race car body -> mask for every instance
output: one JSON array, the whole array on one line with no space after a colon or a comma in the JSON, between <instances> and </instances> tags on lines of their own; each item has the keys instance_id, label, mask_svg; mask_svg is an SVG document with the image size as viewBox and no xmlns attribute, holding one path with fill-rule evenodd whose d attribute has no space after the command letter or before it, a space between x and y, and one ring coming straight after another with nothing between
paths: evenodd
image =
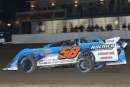
<instances>
[{"instance_id":1,"label":"race car body","mask_svg":"<svg viewBox=\"0 0 130 87\"><path fill-rule=\"evenodd\" d=\"M104 67L106 65L111 65L126 64L126 58L125 54L124 49L127 45L127 43L123 41L121 41L120 37L116 37L109 39L108 39L105 41L104 41L99 38L95 36L86 36L88 37L83 37L76 39L64 41L61 41L53 43L46 45L42 48L28 48L21 50L7 66L6 68L3 68L3 70L16 70L21 69L23 72L30 73L36 70L37 68L41 67L43 68L60 66L72 64L74 64L77 71L84 73L89 72L94 69L100 69Z\"/></svg>"}]
</instances>

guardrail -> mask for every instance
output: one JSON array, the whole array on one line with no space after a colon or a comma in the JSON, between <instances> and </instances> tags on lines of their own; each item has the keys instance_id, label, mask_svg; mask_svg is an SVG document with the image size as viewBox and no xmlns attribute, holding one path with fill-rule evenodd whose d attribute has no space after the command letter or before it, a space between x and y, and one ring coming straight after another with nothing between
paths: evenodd
<instances>
[{"instance_id":1,"label":"guardrail","mask_svg":"<svg viewBox=\"0 0 130 87\"><path fill-rule=\"evenodd\" d=\"M81 32L73 33L64 33L48 34L26 34L16 35L12 35L12 44L25 44L32 43L30 44L35 43L49 43L58 41L65 40L73 39L86 36L95 36L99 37L104 40L107 39L114 37L121 37L123 39L130 39L130 31L105 31L103 32L83 32L79 33Z\"/></svg>"}]
</instances>

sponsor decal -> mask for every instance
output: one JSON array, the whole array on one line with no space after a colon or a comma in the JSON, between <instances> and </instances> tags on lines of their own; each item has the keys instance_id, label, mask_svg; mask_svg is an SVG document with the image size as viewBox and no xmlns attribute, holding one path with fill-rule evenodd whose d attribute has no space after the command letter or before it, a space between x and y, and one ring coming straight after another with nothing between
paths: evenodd
<instances>
[{"instance_id":1,"label":"sponsor decal","mask_svg":"<svg viewBox=\"0 0 130 87\"><path fill-rule=\"evenodd\" d=\"M107 57L102 57L99 59L112 59L114 57L110 56L105 56Z\"/></svg>"},{"instance_id":2,"label":"sponsor decal","mask_svg":"<svg viewBox=\"0 0 130 87\"><path fill-rule=\"evenodd\" d=\"M67 61L65 60L61 60L63 63Z\"/></svg>"},{"instance_id":3,"label":"sponsor decal","mask_svg":"<svg viewBox=\"0 0 130 87\"><path fill-rule=\"evenodd\" d=\"M34 48L34 54L37 54L38 53L36 48L35 50Z\"/></svg>"},{"instance_id":4,"label":"sponsor decal","mask_svg":"<svg viewBox=\"0 0 130 87\"><path fill-rule=\"evenodd\" d=\"M49 64L51 64L51 62L46 63Z\"/></svg>"},{"instance_id":5,"label":"sponsor decal","mask_svg":"<svg viewBox=\"0 0 130 87\"><path fill-rule=\"evenodd\" d=\"M47 52L43 50L40 50L40 54L41 53L45 54Z\"/></svg>"},{"instance_id":6,"label":"sponsor decal","mask_svg":"<svg viewBox=\"0 0 130 87\"><path fill-rule=\"evenodd\" d=\"M39 60L39 63L43 63L43 60Z\"/></svg>"},{"instance_id":7,"label":"sponsor decal","mask_svg":"<svg viewBox=\"0 0 130 87\"><path fill-rule=\"evenodd\" d=\"M42 58L46 57L46 51L42 50L40 50L40 56L45 56Z\"/></svg>"},{"instance_id":8,"label":"sponsor decal","mask_svg":"<svg viewBox=\"0 0 130 87\"><path fill-rule=\"evenodd\" d=\"M116 53L112 52L99 52L98 55L114 55Z\"/></svg>"},{"instance_id":9,"label":"sponsor decal","mask_svg":"<svg viewBox=\"0 0 130 87\"><path fill-rule=\"evenodd\" d=\"M45 53L47 54L48 53L52 53L52 50L50 49L44 49Z\"/></svg>"},{"instance_id":10,"label":"sponsor decal","mask_svg":"<svg viewBox=\"0 0 130 87\"><path fill-rule=\"evenodd\" d=\"M52 62L53 65L55 62Z\"/></svg>"},{"instance_id":11,"label":"sponsor decal","mask_svg":"<svg viewBox=\"0 0 130 87\"><path fill-rule=\"evenodd\" d=\"M110 42L114 42L114 40L107 40L108 44Z\"/></svg>"},{"instance_id":12,"label":"sponsor decal","mask_svg":"<svg viewBox=\"0 0 130 87\"><path fill-rule=\"evenodd\" d=\"M93 50L97 50L101 49L101 50L105 49L109 50L107 49L113 49L115 46L115 44L104 44L102 45L92 46L91 49Z\"/></svg>"},{"instance_id":13,"label":"sponsor decal","mask_svg":"<svg viewBox=\"0 0 130 87\"><path fill-rule=\"evenodd\" d=\"M57 61L59 59L52 59L52 61Z\"/></svg>"},{"instance_id":14,"label":"sponsor decal","mask_svg":"<svg viewBox=\"0 0 130 87\"><path fill-rule=\"evenodd\" d=\"M66 62L74 62L76 60L74 59L70 59L66 60Z\"/></svg>"},{"instance_id":15,"label":"sponsor decal","mask_svg":"<svg viewBox=\"0 0 130 87\"><path fill-rule=\"evenodd\" d=\"M47 62L44 62L44 64L47 64Z\"/></svg>"},{"instance_id":16,"label":"sponsor decal","mask_svg":"<svg viewBox=\"0 0 130 87\"><path fill-rule=\"evenodd\" d=\"M57 59L52 59L52 63L55 64L61 62Z\"/></svg>"}]
</instances>

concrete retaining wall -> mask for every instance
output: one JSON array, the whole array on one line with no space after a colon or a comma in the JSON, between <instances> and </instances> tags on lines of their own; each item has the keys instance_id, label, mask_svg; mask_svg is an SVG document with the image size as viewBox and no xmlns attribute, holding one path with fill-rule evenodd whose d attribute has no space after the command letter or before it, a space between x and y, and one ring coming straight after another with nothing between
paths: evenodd
<instances>
[{"instance_id":1,"label":"concrete retaining wall","mask_svg":"<svg viewBox=\"0 0 130 87\"><path fill-rule=\"evenodd\" d=\"M26 34L16 35L12 35L12 44L18 44L33 43L49 43L62 40L67 40L81 37L88 36L97 36L104 40L107 39L114 37L121 37L123 39L130 39L130 31L107 31L103 32L85 32L79 33L81 32L73 33L64 33L48 34Z\"/></svg>"}]
</instances>

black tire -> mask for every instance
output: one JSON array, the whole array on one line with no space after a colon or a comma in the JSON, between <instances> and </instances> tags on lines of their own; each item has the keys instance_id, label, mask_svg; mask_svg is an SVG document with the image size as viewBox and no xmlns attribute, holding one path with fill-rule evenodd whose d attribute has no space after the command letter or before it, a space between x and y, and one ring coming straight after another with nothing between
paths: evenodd
<instances>
[{"instance_id":1,"label":"black tire","mask_svg":"<svg viewBox=\"0 0 130 87\"><path fill-rule=\"evenodd\" d=\"M88 72L92 71L93 67L93 64L91 59L87 58L84 56L80 58L79 58L76 63L75 66L76 70L81 73L88 73Z\"/></svg>"},{"instance_id":2,"label":"black tire","mask_svg":"<svg viewBox=\"0 0 130 87\"><path fill-rule=\"evenodd\" d=\"M106 64L105 62L95 62L94 65L94 70L98 70L103 68Z\"/></svg>"},{"instance_id":3,"label":"black tire","mask_svg":"<svg viewBox=\"0 0 130 87\"><path fill-rule=\"evenodd\" d=\"M24 57L20 63L20 68L23 72L27 73L31 73L35 71L37 68L37 63L35 59L31 57L25 57L25 59Z\"/></svg>"},{"instance_id":4,"label":"black tire","mask_svg":"<svg viewBox=\"0 0 130 87\"><path fill-rule=\"evenodd\" d=\"M90 59L91 59L94 64L95 61L95 57L93 53L89 52L87 52L85 56Z\"/></svg>"}]
</instances>

